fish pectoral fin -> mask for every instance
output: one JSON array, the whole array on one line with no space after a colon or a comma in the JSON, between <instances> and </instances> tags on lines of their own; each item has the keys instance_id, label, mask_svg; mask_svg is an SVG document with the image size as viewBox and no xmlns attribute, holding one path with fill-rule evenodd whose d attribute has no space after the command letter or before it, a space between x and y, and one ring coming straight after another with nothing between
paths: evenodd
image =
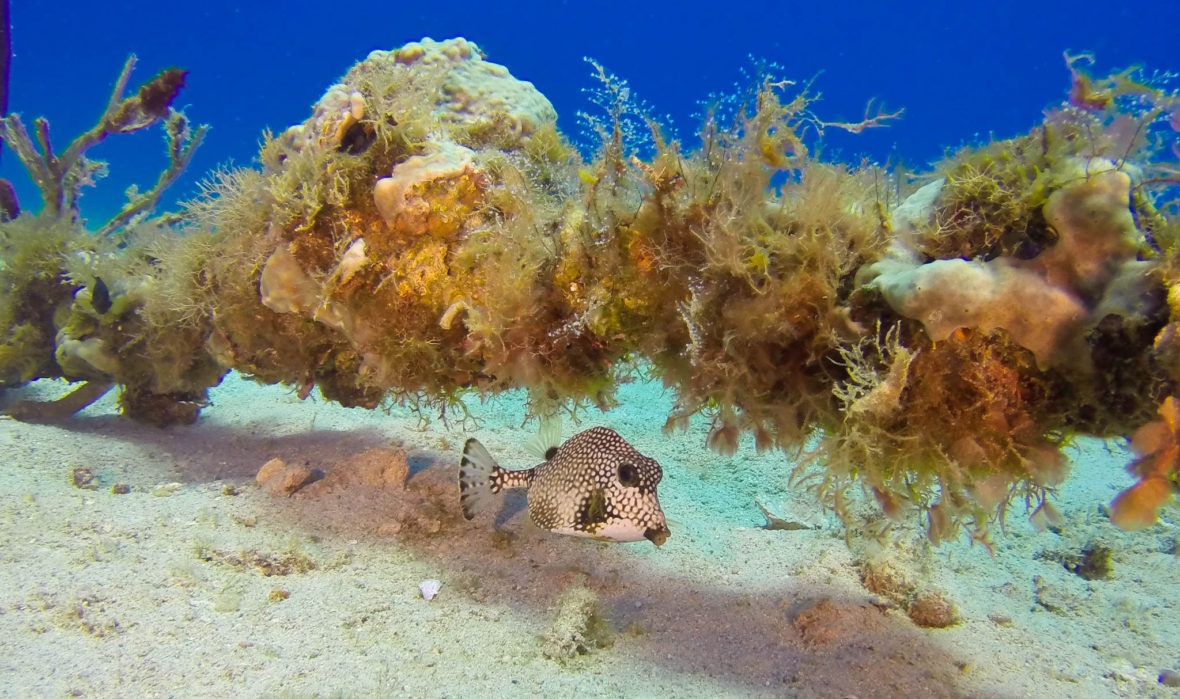
<instances>
[{"instance_id":1,"label":"fish pectoral fin","mask_svg":"<svg viewBox=\"0 0 1180 699\"><path fill-rule=\"evenodd\" d=\"M591 492L586 504L584 512L583 523L588 531L592 532L600 525L605 524L608 516L607 511L605 489L597 488Z\"/></svg>"},{"instance_id":2,"label":"fish pectoral fin","mask_svg":"<svg viewBox=\"0 0 1180 699\"><path fill-rule=\"evenodd\" d=\"M549 461L555 453L561 442L561 421L559 415L555 414L541 419L538 433L528 440L524 446L526 452L545 461Z\"/></svg>"}]
</instances>

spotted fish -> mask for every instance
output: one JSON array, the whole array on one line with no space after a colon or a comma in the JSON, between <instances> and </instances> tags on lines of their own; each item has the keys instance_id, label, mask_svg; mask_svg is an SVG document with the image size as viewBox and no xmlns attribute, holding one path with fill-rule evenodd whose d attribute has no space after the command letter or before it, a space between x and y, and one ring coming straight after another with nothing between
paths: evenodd
<instances>
[{"instance_id":1,"label":"spotted fish","mask_svg":"<svg viewBox=\"0 0 1180 699\"><path fill-rule=\"evenodd\" d=\"M574 436L559 446L550 446L544 450L544 463L527 470L512 471L501 468L477 439L468 439L464 448L459 471L460 504L465 517L470 520L488 497L509 488L526 488L530 518L540 528L560 534L589 537L603 541L628 542L646 539L659 546L671 535L657 498L657 486L662 477L662 469L655 460L642 455L612 429L596 427Z\"/></svg>"}]
</instances>

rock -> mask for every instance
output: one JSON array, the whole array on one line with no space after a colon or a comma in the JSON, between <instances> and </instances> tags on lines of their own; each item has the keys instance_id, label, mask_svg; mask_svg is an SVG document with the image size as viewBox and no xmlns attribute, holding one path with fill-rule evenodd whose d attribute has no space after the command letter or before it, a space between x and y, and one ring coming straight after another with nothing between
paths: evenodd
<instances>
[{"instance_id":1,"label":"rock","mask_svg":"<svg viewBox=\"0 0 1180 699\"><path fill-rule=\"evenodd\" d=\"M152 489L151 495L155 497L167 497L174 494L183 488L183 484L178 482L169 482L171 483L161 484Z\"/></svg>"},{"instance_id":2,"label":"rock","mask_svg":"<svg viewBox=\"0 0 1180 699\"><path fill-rule=\"evenodd\" d=\"M804 641L810 646L825 646L842 644L865 634L885 632L887 625L885 614L878 608L869 604L839 604L830 600L823 600L804 609L797 614L794 620L794 626L800 633Z\"/></svg>"},{"instance_id":3,"label":"rock","mask_svg":"<svg viewBox=\"0 0 1180 699\"><path fill-rule=\"evenodd\" d=\"M439 592L442 586L441 581L434 579L421 581L418 586L421 597L427 601L431 601Z\"/></svg>"},{"instance_id":4,"label":"rock","mask_svg":"<svg viewBox=\"0 0 1180 699\"><path fill-rule=\"evenodd\" d=\"M377 536L394 536L398 534L402 531L403 527L402 522L395 520L396 521L386 522L380 525L377 529Z\"/></svg>"},{"instance_id":5,"label":"rock","mask_svg":"<svg viewBox=\"0 0 1180 699\"><path fill-rule=\"evenodd\" d=\"M614 641L614 631L606 621L604 608L598 595L592 590L580 584L575 584L563 592L558 599L554 618L548 629L541 637L542 655L561 664L567 664L598 649L611 646Z\"/></svg>"},{"instance_id":6,"label":"rock","mask_svg":"<svg viewBox=\"0 0 1180 699\"><path fill-rule=\"evenodd\" d=\"M77 488L93 490L97 488L96 478L94 474L93 469L85 467L79 467L72 470L72 479L73 485Z\"/></svg>"},{"instance_id":7,"label":"rock","mask_svg":"<svg viewBox=\"0 0 1180 699\"><path fill-rule=\"evenodd\" d=\"M403 490L408 476L409 468L405 453L398 449L373 448L352 456L334 465L323 478L307 488L304 494L311 496L321 495L341 489L360 487L382 490Z\"/></svg>"},{"instance_id":8,"label":"rock","mask_svg":"<svg viewBox=\"0 0 1180 699\"><path fill-rule=\"evenodd\" d=\"M873 559L865 562L862 566L860 572L861 581L866 590L887 599L896 604L901 604L912 595L914 587L902 571L889 561Z\"/></svg>"},{"instance_id":9,"label":"rock","mask_svg":"<svg viewBox=\"0 0 1180 699\"><path fill-rule=\"evenodd\" d=\"M1064 587L1047 583L1041 576L1034 576L1035 594L1036 603L1048 611L1059 614L1063 614L1074 611L1080 604L1080 600Z\"/></svg>"},{"instance_id":10,"label":"rock","mask_svg":"<svg viewBox=\"0 0 1180 699\"><path fill-rule=\"evenodd\" d=\"M926 628L945 628L953 625L959 621L953 605L949 602L938 592L927 592L919 595L910 605L907 612L912 621L919 626Z\"/></svg>"},{"instance_id":11,"label":"rock","mask_svg":"<svg viewBox=\"0 0 1180 699\"><path fill-rule=\"evenodd\" d=\"M273 458L265 463L256 475L256 481L260 486L269 480L283 470L286 466L284 462L277 458Z\"/></svg>"},{"instance_id":12,"label":"rock","mask_svg":"<svg viewBox=\"0 0 1180 699\"><path fill-rule=\"evenodd\" d=\"M314 478L314 474L311 469L303 465L287 465L277 458L269 461L265 464L256 476L256 480L268 495L288 497Z\"/></svg>"}]
</instances>

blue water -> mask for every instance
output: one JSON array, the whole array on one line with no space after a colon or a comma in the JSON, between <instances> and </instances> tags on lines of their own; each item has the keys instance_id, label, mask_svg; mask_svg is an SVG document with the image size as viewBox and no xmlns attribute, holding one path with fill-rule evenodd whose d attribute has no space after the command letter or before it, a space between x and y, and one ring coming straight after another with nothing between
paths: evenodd
<instances>
[{"instance_id":1,"label":"blue water","mask_svg":"<svg viewBox=\"0 0 1180 699\"><path fill-rule=\"evenodd\" d=\"M20 0L12 6L14 56L10 92L10 111L49 117L58 149L96 121L127 53L140 56L133 87L171 64L191 71L180 101L192 119L214 127L185 177L175 185L164 205L192 196L202 174L221 164L251 165L262 130L279 131L308 117L310 106L348 67L374 49L389 49L419 38L463 36L478 43L493 61L507 65L515 76L531 81L556 105L564 131L578 135L577 111L588 106L582 89L593 86L583 57L591 56L630 82L636 94L661 114L668 114L681 137L692 137L698 99L731 89L751 55L782 64L786 76L802 82L819 75L815 85L824 97L815 110L827 121L858 121L870 97L889 109L905 107L904 118L891 127L859 135L829 134L825 152L829 158L902 162L917 170L960 144L1021 133L1039 122L1043 108L1062 99L1068 82L1062 51L1094 51L1100 71L1139 62L1152 69L1180 70L1180 3L1043 2L947 3L940 8L892 3L806 2L517 2L228 3L211 1L192 4L139 0L117 2ZM91 154L112 161L112 175L84 201L92 219L114 210L128 184L150 185L164 162L162 138L157 130L133 137L115 137ZM0 162L0 175L16 180L23 207L35 210L40 201L10 151Z\"/></svg>"}]
</instances>

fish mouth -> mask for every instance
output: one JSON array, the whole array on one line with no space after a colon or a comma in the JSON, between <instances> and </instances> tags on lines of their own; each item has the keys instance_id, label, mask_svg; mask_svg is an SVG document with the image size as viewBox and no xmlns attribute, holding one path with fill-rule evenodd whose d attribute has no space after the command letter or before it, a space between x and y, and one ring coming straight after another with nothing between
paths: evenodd
<instances>
[{"instance_id":1,"label":"fish mouth","mask_svg":"<svg viewBox=\"0 0 1180 699\"><path fill-rule=\"evenodd\" d=\"M671 531L665 527L655 528L648 527L644 532L644 538L650 541L657 546L663 545L670 535Z\"/></svg>"}]
</instances>

